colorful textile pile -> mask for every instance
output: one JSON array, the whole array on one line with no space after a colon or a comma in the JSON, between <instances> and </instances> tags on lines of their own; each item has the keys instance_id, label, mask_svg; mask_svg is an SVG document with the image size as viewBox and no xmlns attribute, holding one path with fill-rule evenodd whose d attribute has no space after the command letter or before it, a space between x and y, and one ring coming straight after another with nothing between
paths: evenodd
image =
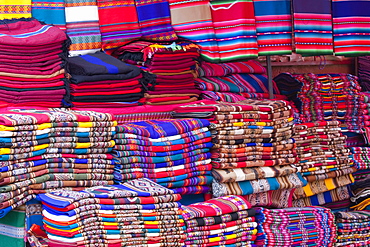
<instances>
[{"instance_id":1,"label":"colorful textile pile","mask_svg":"<svg viewBox=\"0 0 370 247\"><path fill-rule=\"evenodd\" d=\"M256 238L257 230L257 224L255 218L256 211L250 206L250 203L240 196L231 195L209 200L204 202L196 203L186 206L182 206L183 213L183 217L187 226L185 246L190 247L226 246L252 246Z\"/></svg>"},{"instance_id":2,"label":"colorful textile pile","mask_svg":"<svg viewBox=\"0 0 370 247\"><path fill-rule=\"evenodd\" d=\"M68 71L70 75L70 102L76 107L112 107L133 106L138 105L140 100L143 98L142 77L140 69L134 66L126 64L115 58L102 52L73 57L68 58Z\"/></svg>"},{"instance_id":3,"label":"colorful textile pile","mask_svg":"<svg viewBox=\"0 0 370 247\"><path fill-rule=\"evenodd\" d=\"M258 56L273 55L278 55L291 54L292 50L292 25L291 4L291 0L253 0L256 23L257 38L258 46Z\"/></svg>"},{"instance_id":4,"label":"colorful textile pile","mask_svg":"<svg viewBox=\"0 0 370 247\"><path fill-rule=\"evenodd\" d=\"M186 2L179 0L169 0L171 13L171 23L178 36L196 43L200 46L202 58L207 61L216 62L225 62L235 60L245 60L257 57L258 51L253 3L252 0L245 0L237 1L223 0L211 1L207 0L201 1L192 1Z\"/></svg>"},{"instance_id":5,"label":"colorful textile pile","mask_svg":"<svg viewBox=\"0 0 370 247\"><path fill-rule=\"evenodd\" d=\"M257 213L256 217L259 227L257 238L255 242L256 246L284 246L288 247L309 246L327 246L325 247L335 246L334 244L336 236L336 229L334 216L329 209L318 207L309 207L295 208L277 209L256 208Z\"/></svg>"},{"instance_id":6,"label":"colorful textile pile","mask_svg":"<svg viewBox=\"0 0 370 247\"><path fill-rule=\"evenodd\" d=\"M220 103L191 105L178 107L175 111L174 116L179 117L192 117L196 116L210 120L211 124L212 141L214 145L212 151L212 162L214 179L212 192L215 197L227 195L249 195L263 193L265 197L277 200L281 198L268 196L269 191L278 190L289 190L306 185L306 181L301 176L299 168L294 165L297 161L294 140L291 138L293 134L293 121L291 108L285 101L255 100L246 100L236 103ZM270 204L275 202L267 202Z\"/></svg>"},{"instance_id":7,"label":"colorful textile pile","mask_svg":"<svg viewBox=\"0 0 370 247\"><path fill-rule=\"evenodd\" d=\"M1 1L0 10L0 20L5 19L30 18L31 16L31 0L3 0Z\"/></svg>"},{"instance_id":8,"label":"colorful textile pile","mask_svg":"<svg viewBox=\"0 0 370 247\"><path fill-rule=\"evenodd\" d=\"M295 102L297 107L301 114L300 119L302 123L329 120L337 120L341 122L341 126L354 131L361 131L369 117L364 115L365 113L364 95L360 93L361 89L357 77L349 74L296 74L294 75L285 73L278 76L277 82L278 88L282 84L281 92L286 95ZM298 91L298 97L294 97Z\"/></svg>"},{"instance_id":9,"label":"colorful textile pile","mask_svg":"<svg viewBox=\"0 0 370 247\"><path fill-rule=\"evenodd\" d=\"M234 102L241 101L247 98L252 98L265 99L269 98L268 83L268 79L266 75L265 76L266 70L258 61L251 60L244 62L236 62L215 64L202 61L197 69L197 71L199 78L194 79L198 89L202 90L202 98L217 101ZM279 90L274 82L273 86L274 94L279 94Z\"/></svg>"},{"instance_id":10,"label":"colorful textile pile","mask_svg":"<svg viewBox=\"0 0 370 247\"><path fill-rule=\"evenodd\" d=\"M370 53L368 48L370 44L370 32L368 28L366 28L370 23L370 17L367 11L370 7L370 1L348 0L332 0L333 23L334 45L334 51L336 56L354 56L369 55Z\"/></svg>"},{"instance_id":11,"label":"colorful textile pile","mask_svg":"<svg viewBox=\"0 0 370 247\"><path fill-rule=\"evenodd\" d=\"M79 55L96 52L100 50L102 46L101 39L101 35L99 27L99 18L97 5L96 0L65 0L65 8L66 30L67 35L71 38L70 55L74 56Z\"/></svg>"},{"instance_id":12,"label":"colorful textile pile","mask_svg":"<svg viewBox=\"0 0 370 247\"><path fill-rule=\"evenodd\" d=\"M199 47L189 42L165 43L155 43L143 41L137 41L121 47L113 53L126 63L135 64L148 73L147 78L149 84L145 94L146 104L153 105L162 105L184 103L192 102L197 100L201 92L195 86L194 80L195 76L196 61L199 57Z\"/></svg>"},{"instance_id":13,"label":"colorful textile pile","mask_svg":"<svg viewBox=\"0 0 370 247\"><path fill-rule=\"evenodd\" d=\"M358 180L352 185L351 186L351 192L354 194L351 198L352 205L351 208L355 210L370 210L370 177L366 176L365 178Z\"/></svg>"},{"instance_id":14,"label":"colorful textile pile","mask_svg":"<svg viewBox=\"0 0 370 247\"><path fill-rule=\"evenodd\" d=\"M48 245L52 247L91 246L102 245L111 247L128 246L183 246L185 238L185 225L180 208L181 204L177 202L182 196L147 179L138 179L119 185L93 187L80 192L58 190L40 196L43 204L43 216L44 226L49 239Z\"/></svg>"},{"instance_id":15,"label":"colorful textile pile","mask_svg":"<svg viewBox=\"0 0 370 247\"><path fill-rule=\"evenodd\" d=\"M353 211L351 212L337 212L333 215L335 215L337 230L337 236L335 246L366 246L370 245L370 236L369 232L370 224L370 211Z\"/></svg>"},{"instance_id":16,"label":"colorful textile pile","mask_svg":"<svg viewBox=\"0 0 370 247\"><path fill-rule=\"evenodd\" d=\"M296 149L299 157L299 164L302 174L309 183L303 188L297 188L294 193L293 200L293 205L297 207L312 206L316 206L343 200L348 200L350 196L347 185L352 183L354 180L352 173L357 170L350 158L350 152L346 145L345 137L341 132L338 121L322 121L295 125L294 130L294 137L297 147ZM348 191L345 193L339 193L334 195L328 191L337 190Z\"/></svg>"},{"instance_id":17,"label":"colorful textile pile","mask_svg":"<svg viewBox=\"0 0 370 247\"><path fill-rule=\"evenodd\" d=\"M296 53L304 55L333 55L333 30L332 23L331 0L312 0L308 2L304 0L293 0L294 18L294 37Z\"/></svg>"},{"instance_id":18,"label":"colorful textile pile","mask_svg":"<svg viewBox=\"0 0 370 247\"><path fill-rule=\"evenodd\" d=\"M10 106L9 105L22 106L27 105L49 107L61 107L66 91L64 72L65 59L67 54L67 37L65 33L58 28L53 26L43 25L34 18L25 19L5 20L0 23L0 105Z\"/></svg>"},{"instance_id":19,"label":"colorful textile pile","mask_svg":"<svg viewBox=\"0 0 370 247\"><path fill-rule=\"evenodd\" d=\"M47 0L49 1L41 0L32 0L32 16L41 22L49 25L53 25L65 31L66 29L65 6L65 0Z\"/></svg>"},{"instance_id":20,"label":"colorful textile pile","mask_svg":"<svg viewBox=\"0 0 370 247\"><path fill-rule=\"evenodd\" d=\"M114 173L114 180L119 183L138 178L148 178L161 185L171 189L180 194L202 194L210 191L210 185L212 181L211 169L210 150L212 146L211 139L211 134L208 128L210 124L208 120L192 119L187 119L179 120L176 119L172 120L155 120L124 124L117 127L115 138L116 144L114 154L116 165Z\"/></svg>"},{"instance_id":21,"label":"colorful textile pile","mask_svg":"<svg viewBox=\"0 0 370 247\"><path fill-rule=\"evenodd\" d=\"M90 186L113 184L113 174L114 162L111 153L114 143L112 139L115 129L116 122L112 120L112 116L108 114L87 111L81 112L57 110L53 111L23 110L15 110L0 115L1 130L0 169L0 218L11 210L34 198L35 194L43 193L56 188L63 188L67 190L80 190Z\"/></svg>"}]
</instances>

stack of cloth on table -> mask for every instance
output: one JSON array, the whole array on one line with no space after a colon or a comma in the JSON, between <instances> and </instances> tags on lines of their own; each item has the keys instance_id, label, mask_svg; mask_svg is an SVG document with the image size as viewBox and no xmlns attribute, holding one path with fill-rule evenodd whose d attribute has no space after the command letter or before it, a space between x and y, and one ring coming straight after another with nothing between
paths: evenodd
<instances>
[{"instance_id":1,"label":"stack of cloth on table","mask_svg":"<svg viewBox=\"0 0 370 247\"><path fill-rule=\"evenodd\" d=\"M211 138L211 134L209 130L210 121L198 119L175 119L171 120L154 120L123 124L118 126L116 131L115 140L114 155L116 163L114 174L115 181L119 183L129 180L143 177L148 178L161 185L173 189L176 193L183 194L201 194L210 192L210 185L212 181L211 169L210 148L212 147Z\"/></svg>"},{"instance_id":2,"label":"stack of cloth on table","mask_svg":"<svg viewBox=\"0 0 370 247\"><path fill-rule=\"evenodd\" d=\"M350 195L347 185L354 181L352 174L357 169L350 158L351 153L346 146L346 137L342 134L339 121L320 121L311 123L297 124L294 128L294 137L297 147L296 149L299 157L299 164L302 174L308 183L305 187L296 189L293 198L293 205L298 207L309 206L316 206L339 201L348 200Z\"/></svg>"},{"instance_id":3,"label":"stack of cloth on table","mask_svg":"<svg viewBox=\"0 0 370 247\"><path fill-rule=\"evenodd\" d=\"M336 229L334 216L329 209L318 207L305 207L299 208L291 207L293 208L279 209L256 208L257 213L256 218L259 225L258 230L257 239L255 242L255 246L284 246L288 247L309 246L324 246L326 247L335 246Z\"/></svg>"},{"instance_id":4,"label":"stack of cloth on table","mask_svg":"<svg viewBox=\"0 0 370 247\"><path fill-rule=\"evenodd\" d=\"M183 217L187 226L185 246L190 247L226 246L253 246L254 240L256 239L257 229L257 225L255 217L257 211L251 207L250 203L240 196L229 195L202 202L196 203L186 206L182 206L183 213Z\"/></svg>"},{"instance_id":5,"label":"stack of cloth on table","mask_svg":"<svg viewBox=\"0 0 370 247\"><path fill-rule=\"evenodd\" d=\"M142 101L144 80L142 77L141 70L135 66L127 64L111 56L99 51L95 53L68 58L68 72L70 75L70 100L74 107L116 107L133 106L137 105Z\"/></svg>"},{"instance_id":6,"label":"stack of cloth on table","mask_svg":"<svg viewBox=\"0 0 370 247\"><path fill-rule=\"evenodd\" d=\"M198 89L202 90L202 98L216 101L235 102L243 100L247 98L265 99L269 99L268 80L266 73L266 69L258 62L254 60L249 60L244 62L233 62L216 64L202 61L197 69L198 76L195 80ZM279 90L273 80L273 91L276 99L285 99L285 96L280 95Z\"/></svg>"},{"instance_id":7,"label":"stack of cloth on table","mask_svg":"<svg viewBox=\"0 0 370 247\"><path fill-rule=\"evenodd\" d=\"M341 127L354 131L360 131L364 125L366 120L370 118L365 116L365 112L364 95L360 92L361 90L357 77L349 74L315 74L311 73L305 74L293 74L284 73L275 78L278 86L283 85L293 91L293 87L298 89L294 91L298 93L295 99L294 93L282 89L282 94L287 91L290 99L297 103L296 106L300 112L300 119L303 123L328 120L337 120L341 122Z\"/></svg>"},{"instance_id":8,"label":"stack of cloth on table","mask_svg":"<svg viewBox=\"0 0 370 247\"><path fill-rule=\"evenodd\" d=\"M350 150L352 154L351 157L354 163L357 170L353 175L355 180L356 181L365 178L370 175L370 147L350 147Z\"/></svg>"},{"instance_id":9,"label":"stack of cloth on table","mask_svg":"<svg viewBox=\"0 0 370 247\"><path fill-rule=\"evenodd\" d=\"M184 246L185 234L185 224L181 212L181 204L177 202L182 196L147 179L136 179L120 185L106 186L97 186L79 192L58 190L40 196L43 206L43 215L44 227L47 233L49 247L94 246L107 246L111 247L128 246Z\"/></svg>"},{"instance_id":10,"label":"stack of cloth on table","mask_svg":"<svg viewBox=\"0 0 370 247\"><path fill-rule=\"evenodd\" d=\"M155 43L144 41L136 41L119 48L113 54L126 63L135 64L148 73L147 79L148 83L148 87L145 94L146 104L155 105L159 105L183 103L192 102L197 100L201 92L195 86L194 79L196 76L196 61L199 57L199 47L192 43L181 41L172 43Z\"/></svg>"},{"instance_id":11,"label":"stack of cloth on table","mask_svg":"<svg viewBox=\"0 0 370 247\"><path fill-rule=\"evenodd\" d=\"M61 107L66 93L66 85L64 73L65 59L67 56L69 41L65 33L56 27L41 24L40 22L33 18L24 19L3 20L0 25L0 104L7 106L24 106Z\"/></svg>"},{"instance_id":12,"label":"stack of cloth on table","mask_svg":"<svg viewBox=\"0 0 370 247\"><path fill-rule=\"evenodd\" d=\"M370 210L370 177L368 176L364 178L359 180L358 180L353 184L350 187L352 193L352 197L350 198L351 202L351 208L354 210Z\"/></svg>"},{"instance_id":13,"label":"stack of cloth on table","mask_svg":"<svg viewBox=\"0 0 370 247\"><path fill-rule=\"evenodd\" d=\"M286 101L256 100L248 99L235 103L222 102L210 104L195 104L177 107L174 111L174 117L203 117L211 122L212 141L214 145L211 151L212 155L213 177L213 195L217 197L227 195L250 195L264 192L264 197L269 197L265 194L274 190L289 190L306 185L306 181L301 177L300 168L293 165L298 161L293 138L293 120L291 108Z\"/></svg>"},{"instance_id":14,"label":"stack of cloth on table","mask_svg":"<svg viewBox=\"0 0 370 247\"><path fill-rule=\"evenodd\" d=\"M352 211L350 212L338 212L334 213L336 221L337 231L337 236L335 246L370 246L370 211Z\"/></svg>"},{"instance_id":15,"label":"stack of cloth on table","mask_svg":"<svg viewBox=\"0 0 370 247\"><path fill-rule=\"evenodd\" d=\"M0 217L19 206L34 198L35 194L43 193L58 188L63 188L67 190L81 190L90 186L113 184L113 173L114 165L113 156L110 154L114 145L113 137L116 124L111 115L89 111L82 112L57 110L53 111L41 110L15 110L0 114L0 141L1 145L0 154Z\"/></svg>"}]
</instances>

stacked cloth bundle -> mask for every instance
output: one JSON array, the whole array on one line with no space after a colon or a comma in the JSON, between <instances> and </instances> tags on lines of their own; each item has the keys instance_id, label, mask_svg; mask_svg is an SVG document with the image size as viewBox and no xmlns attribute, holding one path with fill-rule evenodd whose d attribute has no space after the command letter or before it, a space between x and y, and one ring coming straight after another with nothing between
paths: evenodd
<instances>
[{"instance_id":1,"label":"stacked cloth bundle","mask_svg":"<svg viewBox=\"0 0 370 247\"><path fill-rule=\"evenodd\" d=\"M68 72L70 75L70 100L74 107L113 107L134 106L139 104L143 97L143 90L142 86L144 82L140 69L135 66L127 64L111 56L99 51L95 53L68 58Z\"/></svg>"},{"instance_id":2,"label":"stacked cloth bundle","mask_svg":"<svg viewBox=\"0 0 370 247\"><path fill-rule=\"evenodd\" d=\"M179 200L182 196L147 179L136 179L121 185L105 186L97 186L79 192L58 190L40 196L43 206L43 217L44 227L48 236L48 246L52 247L103 246L111 247L130 246L184 246L185 234L185 224L181 212Z\"/></svg>"},{"instance_id":3,"label":"stacked cloth bundle","mask_svg":"<svg viewBox=\"0 0 370 247\"><path fill-rule=\"evenodd\" d=\"M255 100L249 99L235 103L228 103L222 102L218 103L181 106L175 109L174 116L179 117L197 116L210 120L213 146L211 152L214 181L213 182L213 195L217 197L227 195L249 195L262 193L262 197L267 198L270 191L279 190L289 190L306 185L306 181L301 176L299 167L294 165L297 161L294 139L291 138L293 134L293 120L291 108L286 101ZM281 199L275 198L275 202Z\"/></svg>"},{"instance_id":4,"label":"stacked cloth bundle","mask_svg":"<svg viewBox=\"0 0 370 247\"><path fill-rule=\"evenodd\" d=\"M3 20L0 25L0 104L6 106L10 105L23 106L27 105L49 107L61 107L63 99L66 93L66 85L64 73L65 59L67 56L69 41L65 33L56 27L41 24L40 22L32 18L25 19Z\"/></svg>"},{"instance_id":5,"label":"stacked cloth bundle","mask_svg":"<svg viewBox=\"0 0 370 247\"><path fill-rule=\"evenodd\" d=\"M335 215L337 230L337 236L335 246L370 246L370 211L353 211L351 212L337 212L333 215Z\"/></svg>"},{"instance_id":6,"label":"stacked cloth bundle","mask_svg":"<svg viewBox=\"0 0 370 247\"><path fill-rule=\"evenodd\" d=\"M364 99L357 77L349 74L315 74L311 73L305 74L293 74L284 73L275 78L278 84L282 84L281 88L281 92L288 95L293 101L299 101L297 108L301 111L300 120L304 123L309 122L329 120L337 120L341 122L341 126L354 131L360 131L364 125L366 120L370 119L370 116L366 116L363 103ZM298 92L297 98L293 95Z\"/></svg>"},{"instance_id":7,"label":"stacked cloth bundle","mask_svg":"<svg viewBox=\"0 0 370 247\"><path fill-rule=\"evenodd\" d=\"M174 43L155 43L143 41L137 41L118 48L113 54L126 63L135 64L148 73L147 77L149 85L145 94L146 104L153 105L160 105L192 102L197 100L201 92L195 86L194 79L196 75L196 61L199 57L199 47L191 43L182 41Z\"/></svg>"},{"instance_id":8,"label":"stacked cloth bundle","mask_svg":"<svg viewBox=\"0 0 370 247\"><path fill-rule=\"evenodd\" d=\"M346 136L343 135L339 126L339 121L323 121L319 122L315 122L295 125L294 129L295 131L294 138L297 145L296 149L299 157L299 164L302 174L309 183L303 188L297 188L294 193L293 201L293 205L298 207L323 205L329 203L346 200L348 201L350 194L349 189L347 185L354 181L352 174L357 169L350 158L351 153L346 146Z\"/></svg>"},{"instance_id":9,"label":"stacked cloth bundle","mask_svg":"<svg viewBox=\"0 0 370 247\"><path fill-rule=\"evenodd\" d=\"M257 230L257 223L255 218L256 210L251 207L250 203L240 196L233 195L229 195L206 201L192 204L187 206L182 206L184 220L187 227L186 232L186 237L185 246L190 247L226 246L252 246L256 238Z\"/></svg>"},{"instance_id":10,"label":"stacked cloth bundle","mask_svg":"<svg viewBox=\"0 0 370 247\"><path fill-rule=\"evenodd\" d=\"M334 246L336 235L336 229L334 216L329 209L320 207L309 207L278 209L256 208L257 213L256 218L259 225L256 243L256 246L284 246L288 247L309 246L323 246L327 247Z\"/></svg>"},{"instance_id":11,"label":"stacked cloth bundle","mask_svg":"<svg viewBox=\"0 0 370 247\"><path fill-rule=\"evenodd\" d=\"M370 177L368 176L364 178L356 181L355 183L351 185L351 190L352 194L351 201L352 206L350 207L354 210L370 210Z\"/></svg>"},{"instance_id":12,"label":"stacked cloth bundle","mask_svg":"<svg viewBox=\"0 0 370 247\"><path fill-rule=\"evenodd\" d=\"M43 193L56 188L64 188L64 190L81 190L90 186L113 184L113 172L114 164L113 157L110 153L114 144L113 137L116 123L110 114L84 111L85 112L64 111L60 110L52 111L24 110L13 110L15 111L0 114L0 141L1 145L0 152L0 218L8 212L34 198L35 194Z\"/></svg>"},{"instance_id":13,"label":"stacked cloth bundle","mask_svg":"<svg viewBox=\"0 0 370 247\"><path fill-rule=\"evenodd\" d=\"M352 159L354 163L357 170L353 175L355 180L356 181L365 178L370 175L370 147L352 147L350 148L352 155Z\"/></svg>"},{"instance_id":14,"label":"stacked cloth bundle","mask_svg":"<svg viewBox=\"0 0 370 247\"><path fill-rule=\"evenodd\" d=\"M211 134L209 130L210 121L197 119L175 119L171 120L154 120L131 123L124 124L117 126L117 132L115 136L115 142L114 155L116 163L114 174L115 181L120 183L129 180L143 177L148 178L165 187L173 189L176 193L183 194L202 194L210 191L210 185L212 181L211 169L210 148L212 147L211 138Z\"/></svg>"},{"instance_id":15,"label":"stacked cloth bundle","mask_svg":"<svg viewBox=\"0 0 370 247\"><path fill-rule=\"evenodd\" d=\"M254 60L250 60L243 62L235 62L215 64L203 61L202 61L197 69L198 76L195 80L196 85L199 90L202 90L202 98L207 99L218 101L235 102L243 100L247 98L268 99L269 97L268 84L268 79L266 75L266 69L258 62ZM273 91L276 99L283 99L280 94L276 84L273 80Z\"/></svg>"}]
</instances>

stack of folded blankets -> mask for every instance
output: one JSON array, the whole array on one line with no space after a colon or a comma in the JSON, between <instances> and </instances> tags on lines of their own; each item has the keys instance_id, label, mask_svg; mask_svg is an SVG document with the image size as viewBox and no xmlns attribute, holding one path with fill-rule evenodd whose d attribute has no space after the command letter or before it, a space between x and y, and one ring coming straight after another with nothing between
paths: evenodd
<instances>
[{"instance_id":1,"label":"stack of folded blankets","mask_svg":"<svg viewBox=\"0 0 370 247\"><path fill-rule=\"evenodd\" d=\"M119 183L133 179L145 177L180 194L202 194L210 191L210 185L212 181L211 169L210 148L212 147L211 138L211 134L209 130L210 121L197 119L187 119L179 120L176 119L172 120L154 120L131 123L124 124L117 126L117 132L115 136L115 142L114 155L116 163L114 174L115 181Z\"/></svg>"},{"instance_id":2,"label":"stack of folded blankets","mask_svg":"<svg viewBox=\"0 0 370 247\"><path fill-rule=\"evenodd\" d=\"M67 190L80 190L92 186L113 184L113 174L114 164L113 157L110 153L114 145L113 136L116 123L110 114L99 113L90 111L79 112L58 110L52 111L30 110L15 110L0 115L1 140L0 171L0 218L12 209L21 205L32 199L34 195L58 188L63 188Z\"/></svg>"},{"instance_id":3,"label":"stack of folded blankets","mask_svg":"<svg viewBox=\"0 0 370 247\"><path fill-rule=\"evenodd\" d=\"M281 200L278 196L271 197L270 191L279 190L285 190L284 195L292 193L292 189L306 185L306 181L301 177L300 168L293 165L298 162L293 138L293 121L291 107L284 101L258 100L249 99L235 103L225 103L227 102L181 106L175 109L174 117L202 117L208 119L211 123L212 141L214 145L212 149L213 183L213 195L217 197L227 195L253 195L261 198L269 198L276 203L282 202L289 206L288 200ZM248 200L260 201L258 199L254 200L248 197ZM282 196L287 199L291 196Z\"/></svg>"},{"instance_id":4,"label":"stack of folded blankets","mask_svg":"<svg viewBox=\"0 0 370 247\"><path fill-rule=\"evenodd\" d=\"M350 150L352 154L352 159L357 170L353 175L355 180L356 181L365 178L370 175L370 147L351 147Z\"/></svg>"},{"instance_id":5,"label":"stack of folded blankets","mask_svg":"<svg viewBox=\"0 0 370 247\"><path fill-rule=\"evenodd\" d=\"M368 176L364 178L359 180L358 180L353 184L351 186L352 197L351 198L351 208L355 210L370 210L370 177Z\"/></svg>"},{"instance_id":6,"label":"stack of folded blankets","mask_svg":"<svg viewBox=\"0 0 370 247\"><path fill-rule=\"evenodd\" d=\"M186 206L182 206L183 212L183 217L187 226L185 246L190 247L226 246L253 246L254 240L256 239L257 229L257 225L255 217L256 211L251 207L250 203L240 196L231 195L193 204Z\"/></svg>"},{"instance_id":7,"label":"stack of folded blankets","mask_svg":"<svg viewBox=\"0 0 370 247\"><path fill-rule=\"evenodd\" d=\"M370 211L353 211L351 212L337 212L334 214L336 219L337 232L337 236L335 246L370 246Z\"/></svg>"},{"instance_id":8,"label":"stack of folded blankets","mask_svg":"<svg viewBox=\"0 0 370 247\"><path fill-rule=\"evenodd\" d=\"M278 209L256 208L257 213L256 218L259 225L257 239L254 246L284 246L288 247L309 246L324 246L326 247L335 246L336 230L334 215L331 213L330 209L319 207L309 207Z\"/></svg>"},{"instance_id":9,"label":"stack of folded blankets","mask_svg":"<svg viewBox=\"0 0 370 247\"><path fill-rule=\"evenodd\" d=\"M254 60L250 60L243 62L235 62L215 64L203 61L200 64L197 70L199 78L194 79L198 89L202 90L202 98L218 101L233 102L241 101L247 98L265 99L269 99L268 79L266 73L266 69L258 62ZM284 99L285 97L281 95L274 81L273 82L273 91L276 99Z\"/></svg>"},{"instance_id":10,"label":"stack of folded blankets","mask_svg":"<svg viewBox=\"0 0 370 247\"><path fill-rule=\"evenodd\" d=\"M25 19L3 20L0 25L0 105L7 106L11 105L20 106L24 106L61 107L63 99L66 93L66 85L64 73L65 59L67 55L69 43L68 39L65 33L56 27L44 25L34 18Z\"/></svg>"},{"instance_id":11,"label":"stack of folded blankets","mask_svg":"<svg viewBox=\"0 0 370 247\"><path fill-rule=\"evenodd\" d=\"M78 107L115 107L134 106L139 104L143 97L143 85L144 81L142 77L141 70L135 66L127 64L103 52L97 52L95 53L68 58L68 72L70 75L70 100L73 106Z\"/></svg>"},{"instance_id":12,"label":"stack of folded blankets","mask_svg":"<svg viewBox=\"0 0 370 247\"><path fill-rule=\"evenodd\" d=\"M155 43L143 41L136 41L117 49L113 54L126 63L135 64L148 73L147 79L148 83L148 87L145 94L146 104L155 105L161 105L192 102L197 100L201 92L195 86L194 79L196 75L196 61L199 57L199 47L191 43L182 41L175 43Z\"/></svg>"},{"instance_id":13,"label":"stack of folded blankets","mask_svg":"<svg viewBox=\"0 0 370 247\"><path fill-rule=\"evenodd\" d=\"M185 224L181 212L180 205L177 201L181 199L180 195L147 179L138 179L119 185L93 187L80 192L58 190L40 196L43 206L43 223L49 239L48 243L49 247L106 246L114 247L127 246L184 246L185 234Z\"/></svg>"},{"instance_id":14,"label":"stack of folded blankets","mask_svg":"<svg viewBox=\"0 0 370 247\"><path fill-rule=\"evenodd\" d=\"M302 174L309 183L303 188L297 188L294 193L294 197L293 205L298 207L323 205L329 203L348 200L350 196L349 189L347 185L352 183L354 180L352 173L357 170L350 158L351 153L346 146L346 137L342 134L339 121L321 121L294 125L295 133L294 138L297 145L297 151Z\"/></svg>"},{"instance_id":15,"label":"stack of folded blankets","mask_svg":"<svg viewBox=\"0 0 370 247\"><path fill-rule=\"evenodd\" d=\"M365 115L364 95L360 92L361 88L357 77L349 74L315 74L309 73L307 74L282 74L275 78L278 84L286 85L282 88L282 93L286 92L291 100L299 102L297 106L301 113L300 118L303 123L310 122L328 120L337 120L341 122L341 127L354 131L361 131L366 119ZM290 87L292 91L298 92L297 98L294 100L294 92L290 92L285 87ZM300 88L294 91L293 88Z\"/></svg>"}]
</instances>

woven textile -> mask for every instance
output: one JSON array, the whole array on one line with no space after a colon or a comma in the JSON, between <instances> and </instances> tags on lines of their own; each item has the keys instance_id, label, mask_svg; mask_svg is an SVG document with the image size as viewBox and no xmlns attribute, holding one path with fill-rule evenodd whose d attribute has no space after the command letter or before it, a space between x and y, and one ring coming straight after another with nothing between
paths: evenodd
<instances>
[{"instance_id":1,"label":"woven textile","mask_svg":"<svg viewBox=\"0 0 370 247\"><path fill-rule=\"evenodd\" d=\"M32 17L33 17L46 24L50 24L60 28L60 29L65 30L66 30L65 8L65 2L66 1L62 0L42 1L32 0Z\"/></svg>"},{"instance_id":2,"label":"woven textile","mask_svg":"<svg viewBox=\"0 0 370 247\"><path fill-rule=\"evenodd\" d=\"M335 213L336 223L338 230L336 241L336 246L364 246L370 244L370 238L368 233L368 229L370 225L370 216L369 211L353 211L351 212L339 212Z\"/></svg>"},{"instance_id":3,"label":"woven textile","mask_svg":"<svg viewBox=\"0 0 370 247\"><path fill-rule=\"evenodd\" d=\"M366 27L369 23L370 19L366 10L370 5L370 1L342 0L332 0L333 22L334 44L334 51L336 55L353 56L358 56L370 54L367 48L370 43L369 38L369 32Z\"/></svg>"},{"instance_id":4,"label":"woven textile","mask_svg":"<svg viewBox=\"0 0 370 247\"><path fill-rule=\"evenodd\" d=\"M94 52L100 50L102 46L101 41L101 34L99 28L99 20L97 4L95 0L90 1L78 0L65 0L65 6L66 26L67 30L66 32L71 39L72 43L70 47L70 54L74 56Z\"/></svg>"},{"instance_id":5,"label":"woven textile","mask_svg":"<svg viewBox=\"0 0 370 247\"><path fill-rule=\"evenodd\" d=\"M31 0L5 0L1 2L0 7L0 20L2 19L6 19L27 18L31 17Z\"/></svg>"},{"instance_id":6,"label":"woven textile","mask_svg":"<svg viewBox=\"0 0 370 247\"><path fill-rule=\"evenodd\" d=\"M253 0L256 23L256 27L258 46L258 56L271 55L277 55L290 54L292 51L292 27L291 4L290 0L269 1L263 0Z\"/></svg>"},{"instance_id":7,"label":"woven textile","mask_svg":"<svg viewBox=\"0 0 370 247\"><path fill-rule=\"evenodd\" d=\"M241 59L248 59L257 57L258 51L253 2L250 0L240 0L236 1L228 0L218 0L210 2L213 25L216 39L219 51L219 62L223 62Z\"/></svg>"},{"instance_id":8,"label":"woven textile","mask_svg":"<svg viewBox=\"0 0 370 247\"><path fill-rule=\"evenodd\" d=\"M24 207L21 207L11 212L6 216L4 218L0 219L1 232L0 233L0 241L2 241L2 243L5 243L10 246L17 246L21 247L26 246L25 239L24 240L26 228L25 227L25 223L26 215Z\"/></svg>"},{"instance_id":9,"label":"woven textile","mask_svg":"<svg viewBox=\"0 0 370 247\"><path fill-rule=\"evenodd\" d=\"M141 36L137 13L134 0L128 1L97 0L97 2L99 13L99 23L102 40L102 47L106 52L111 53L113 49L114 49L136 39L139 39Z\"/></svg>"},{"instance_id":10,"label":"woven textile","mask_svg":"<svg viewBox=\"0 0 370 247\"><path fill-rule=\"evenodd\" d=\"M171 19L170 15L169 2L166 0L155 0L151 1L143 0L136 0L135 2L136 8L142 39L156 41L169 41L176 40L177 37L171 25Z\"/></svg>"},{"instance_id":11,"label":"woven textile","mask_svg":"<svg viewBox=\"0 0 370 247\"><path fill-rule=\"evenodd\" d=\"M320 0L307 2L299 0L293 0L294 18L294 29L296 53L304 55L333 55L333 34L331 8L331 1L327 0L323 1Z\"/></svg>"}]
</instances>

